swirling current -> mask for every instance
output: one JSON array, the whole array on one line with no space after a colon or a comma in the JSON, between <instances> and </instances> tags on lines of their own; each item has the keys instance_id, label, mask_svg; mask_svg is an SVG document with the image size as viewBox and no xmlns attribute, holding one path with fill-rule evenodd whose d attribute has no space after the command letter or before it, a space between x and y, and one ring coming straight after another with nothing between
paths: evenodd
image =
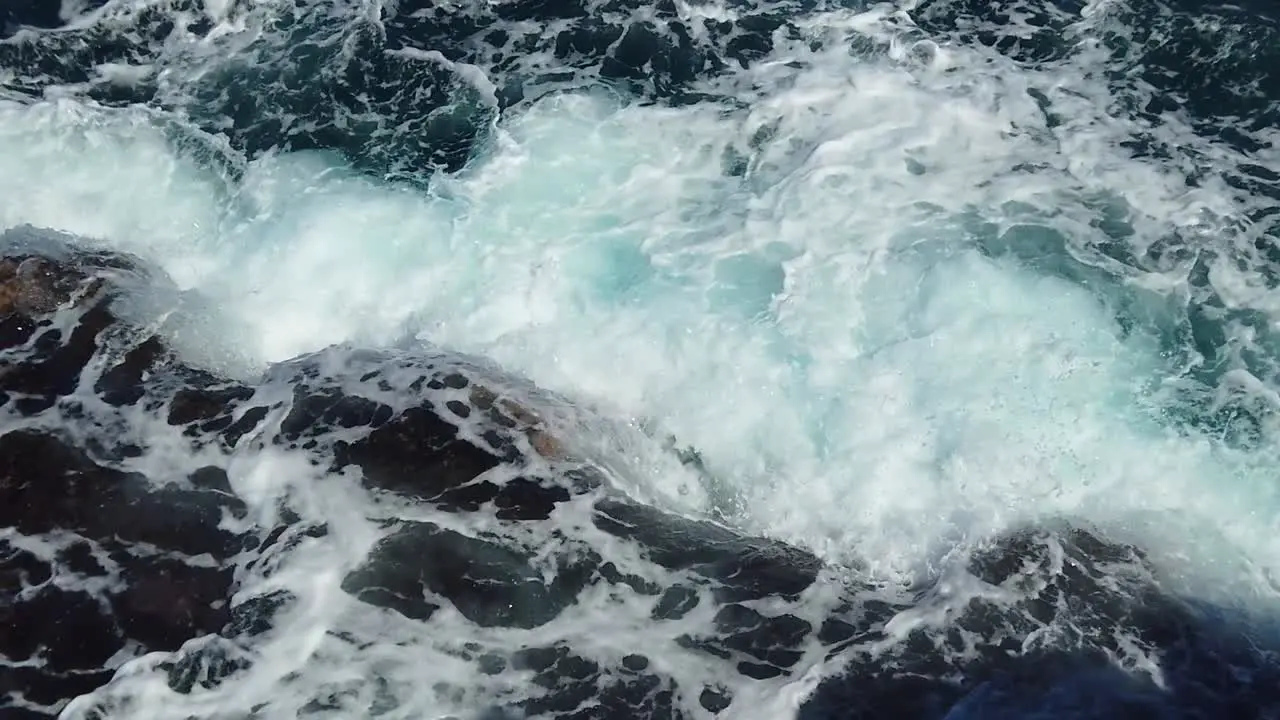
<instances>
[{"instance_id":1,"label":"swirling current","mask_svg":"<svg viewBox=\"0 0 1280 720\"><path fill-rule=\"evenodd\" d=\"M7 0L0 16L0 717L81 720L365 718L416 720L615 719L1280 718L1280 10L1270 2L1194 3L1177 0Z\"/></svg>"}]
</instances>

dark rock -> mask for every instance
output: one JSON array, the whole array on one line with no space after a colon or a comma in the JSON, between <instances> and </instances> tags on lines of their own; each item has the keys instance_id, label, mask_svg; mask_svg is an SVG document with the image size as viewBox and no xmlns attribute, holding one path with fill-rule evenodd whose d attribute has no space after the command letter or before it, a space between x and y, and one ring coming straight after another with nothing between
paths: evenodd
<instances>
[{"instance_id":1,"label":"dark rock","mask_svg":"<svg viewBox=\"0 0 1280 720\"><path fill-rule=\"evenodd\" d=\"M95 597L85 592L66 590L46 585L28 598L0 608L0 653L12 660L42 659L53 671L86 670L97 668L124 646L125 639L110 615Z\"/></svg>"},{"instance_id":2,"label":"dark rock","mask_svg":"<svg viewBox=\"0 0 1280 720\"><path fill-rule=\"evenodd\" d=\"M352 428L364 426L376 428L384 424L391 418L392 412L391 408L361 397L345 395L337 388L325 388L319 392L309 393L303 388L296 388L291 410L282 422L280 428L281 437L290 441L306 436L312 437L329 432L336 428Z\"/></svg>"},{"instance_id":3,"label":"dark rock","mask_svg":"<svg viewBox=\"0 0 1280 720\"><path fill-rule=\"evenodd\" d=\"M45 334L58 344L49 352L38 352L21 364L9 367L0 377L0 391L25 396L20 406L24 414L35 414L52 406L57 399L71 394L76 388L86 366L98 351L99 335L114 322L114 318L100 303L79 316L78 323L64 343L60 335Z\"/></svg>"},{"instance_id":4,"label":"dark rock","mask_svg":"<svg viewBox=\"0 0 1280 720\"><path fill-rule=\"evenodd\" d=\"M523 476L503 481L481 480L480 476L504 464L517 466L529 460L515 439L523 434L534 452L552 461L568 461L561 443L545 430L537 415L512 399L500 396L454 371L418 378L407 391L428 394L416 404L397 413L385 405L327 388L295 391L294 403L281 429L281 441L291 443L305 437L320 436L332 428L369 430L360 436L335 442L333 470L354 464L360 468L365 486L431 502L449 512L474 512L491 503L499 520L532 520L548 518L556 505L597 486L582 473L566 472L563 478ZM449 417L465 420L475 410L483 411L483 418L493 422L479 442L469 439ZM432 400L431 391L448 392L469 388L470 405L454 398ZM322 385L327 381L316 377L307 382ZM446 415L440 415L440 407L450 408Z\"/></svg>"},{"instance_id":5,"label":"dark rock","mask_svg":"<svg viewBox=\"0 0 1280 720\"><path fill-rule=\"evenodd\" d=\"M20 696L26 701L49 707L59 706L66 700L90 692L107 683L114 674L113 670L80 671L82 670L56 671L46 667L20 666L9 666L0 669L0 697ZM18 708L1 706L5 720L30 717L51 720L59 715L54 709L47 712L31 711L30 715L21 714Z\"/></svg>"},{"instance_id":6,"label":"dark rock","mask_svg":"<svg viewBox=\"0 0 1280 720\"><path fill-rule=\"evenodd\" d=\"M465 419L469 417L471 411L469 406L457 400L449 400L446 404L447 409L456 416L461 419Z\"/></svg>"},{"instance_id":7,"label":"dark rock","mask_svg":"<svg viewBox=\"0 0 1280 720\"><path fill-rule=\"evenodd\" d=\"M562 487L554 485L549 486L524 477L513 479L503 484L498 490L493 499L495 505L498 509L496 515L499 519L530 520L547 518L557 503L568 501L570 497L569 491Z\"/></svg>"},{"instance_id":8,"label":"dark rock","mask_svg":"<svg viewBox=\"0 0 1280 720\"><path fill-rule=\"evenodd\" d=\"M25 552L9 550L0 562L0 654L12 661L40 658L44 664L23 669L10 679L26 700L53 706L102 684L111 674L102 665L133 641L139 650L173 650L192 637L219 631L226 623L225 603L230 597L233 581L230 569L185 563L178 555L132 554L132 544L140 541L163 552L229 558L237 549L237 538L217 527L223 508L238 509L238 501L222 491L154 489L145 478L100 466L62 441L36 431L18 430L0 436L0 524L30 536L53 531L77 533L90 540L74 541L57 552L58 576L64 586L117 573L119 582L99 595L44 584L54 569ZM99 551L110 554L110 570L98 556Z\"/></svg>"},{"instance_id":9,"label":"dark rock","mask_svg":"<svg viewBox=\"0 0 1280 720\"><path fill-rule=\"evenodd\" d=\"M768 617L742 605L730 604L720 609L715 618L716 629L724 634L721 644L725 647L750 655L762 661L784 668L792 667L802 656L796 650L813 628L808 622L790 615Z\"/></svg>"},{"instance_id":10,"label":"dark rock","mask_svg":"<svg viewBox=\"0 0 1280 720\"><path fill-rule=\"evenodd\" d=\"M88 542L82 541L77 541L61 549L57 554L57 562L75 574L86 576L99 576L107 574L107 570L94 552L95 548Z\"/></svg>"},{"instance_id":11,"label":"dark rock","mask_svg":"<svg viewBox=\"0 0 1280 720\"><path fill-rule=\"evenodd\" d=\"M855 637L859 631L859 627L834 617L825 619L820 629L818 636L819 641L827 645L834 645L843 643Z\"/></svg>"},{"instance_id":12,"label":"dark rock","mask_svg":"<svg viewBox=\"0 0 1280 720\"><path fill-rule=\"evenodd\" d=\"M728 708L732 701L731 696L721 688L704 688L699 697L699 704L705 709L713 714L717 714Z\"/></svg>"},{"instance_id":13,"label":"dark rock","mask_svg":"<svg viewBox=\"0 0 1280 720\"><path fill-rule=\"evenodd\" d=\"M742 675L749 678L757 680L765 680L783 675L785 671L774 665L747 661L742 661L736 664L737 671Z\"/></svg>"},{"instance_id":14,"label":"dark rock","mask_svg":"<svg viewBox=\"0 0 1280 720\"><path fill-rule=\"evenodd\" d=\"M251 662L242 651L219 638L215 638L212 642L207 643L197 649L183 652L168 668L168 686L177 693L188 694L198 686L206 690L215 688L232 675L251 666Z\"/></svg>"},{"instance_id":15,"label":"dark rock","mask_svg":"<svg viewBox=\"0 0 1280 720\"><path fill-rule=\"evenodd\" d=\"M52 577L52 569L49 564L39 558L31 552L12 547L7 541L0 540L0 597L12 596L27 587L39 586Z\"/></svg>"},{"instance_id":16,"label":"dark rock","mask_svg":"<svg viewBox=\"0 0 1280 720\"><path fill-rule=\"evenodd\" d=\"M269 408L261 406L254 406L245 411L222 431L221 436L227 447L234 447L239 441L241 437L259 426L269 413Z\"/></svg>"},{"instance_id":17,"label":"dark rock","mask_svg":"<svg viewBox=\"0 0 1280 720\"><path fill-rule=\"evenodd\" d=\"M469 384L468 378L458 373L449 373L438 380L444 388L460 389L466 388Z\"/></svg>"},{"instance_id":18,"label":"dark rock","mask_svg":"<svg viewBox=\"0 0 1280 720\"><path fill-rule=\"evenodd\" d=\"M180 561L161 558L135 559L128 564L122 578L126 584L125 589L111 600L115 616L126 635L155 650L174 650L189 638L220 631L230 618L226 606L232 581L232 570L192 566Z\"/></svg>"},{"instance_id":19,"label":"dark rock","mask_svg":"<svg viewBox=\"0 0 1280 720\"><path fill-rule=\"evenodd\" d=\"M144 374L154 369L155 366L167 353L163 343L153 336L129 351L120 363L103 374L95 385L95 390L103 397L104 401L112 405L132 405L142 398L144 391L142 381Z\"/></svg>"},{"instance_id":20,"label":"dark rock","mask_svg":"<svg viewBox=\"0 0 1280 720\"><path fill-rule=\"evenodd\" d=\"M0 319L4 324L4 340L0 362L0 392L21 397L15 405L23 414L38 414L75 390L88 363L99 352L103 333L117 321L109 310L115 290L103 280L104 273L134 270L133 262L122 256L74 250L28 232L10 231L0 236L14 244L0 261ZM52 328L37 336L34 331L47 323L48 316L62 308L75 309L74 326L66 337L58 330ZM26 245L38 245L54 254L42 255L31 251ZM30 351L14 355L34 335ZM142 350L134 358L134 366L145 359L148 351Z\"/></svg>"},{"instance_id":21,"label":"dark rock","mask_svg":"<svg viewBox=\"0 0 1280 720\"><path fill-rule=\"evenodd\" d=\"M606 57L601 67L601 74L606 77L630 77L642 80L646 75L644 68L659 50L662 44L653 25L645 22L638 22L630 25L614 48L614 54Z\"/></svg>"},{"instance_id":22,"label":"dark rock","mask_svg":"<svg viewBox=\"0 0 1280 720\"><path fill-rule=\"evenodd\" d=\"M810 595L822 564L805 550L658 510L609 493L603 469L571 454L530 402L493 389L478 364L336 348L274 367L261 384L241 384L186 366L155 338L128 327L113 314L116 275L144 274L127 258L65 250L42 258L27 253L0 260L0 397L7 413L45 413L36 422L0 433L0 528L53 543L49 556L28 552L18 540L0 539L0 692L52 708L107 681L105 660L122 652L174 651L164 666L176 693L216 687L252 663L254 645L298 599L286 591L255 595L230 607L236 577L272 577L301 544L329 536L329 527L280 507L279 525L236 534L218 527L224 516L247 517L227 474L227 456L270 444L308 459L317 470L358 470L365 487L429 503L424 512L489 512L492 533L474 537L427 522L398 522L341 586L354 597L412 620L429 621L446 602L477 627L544 628L594 585L629 608L651 602L653 629L722 671L736 670L742 683L770 682L802 670L806 651L844 661L845 676L823 681L801 711L802 720L998 718L1067 711L1091 717L1262 717L1280 706L1280 670L1261 643L1222 616L1167 594L1140 551L1073 527L1048 526L1008 534L973 552L965 569L988 593L956 599L944 583L910 594L852 583ZM484 674L517 672L535 687L494 714L588 719L684 717L674 697L693 698L708 714L726 712L734 690L664 675L662 656L621 651L610 659L551 639L509 653L474 642L458 653ZM140 412L164 419L206 459L153 479L126 470L125 460L148 452L130 424ZM591 503L594 526L628 551L605 558L547 518ZM653 66L669 51L670 37L645 37L646 25L616 51ZM1160 666L1165 688L1115 663L1127 653L1141 653ZM889 634L886 623L908 609L918 611L921 623ZM779 26L744 15L738 31L766 35ZM330 697L307 707L337 709L342 702ZM823 603L828 590L841 591L831 612ZM467 689L442 685L439 691L460 696ZM104 402L90 402L80 395L91 388ZM680 459L701 470L693 451Z\"/></svg>"},{"instance_id":23,"label":"dark rock","mask_svg":"<svg viewBox=\"0 0 1280 720\"><path fill-rule=\"evenodd\" d=\"M666 568L688 570L715 582L715 595L722 601L740 601L770 596L793 597L812 585L822 565L816 557L800 549L767 539L745 537L710 522L684 519L644 505L607 498L596 504L595 524L600 529L616 536L634 540L644 547L652 561Z\"/></svg>"},{"instance_id":24,"label":"dark rock","mask_svg":"<svg viewBox=\"0 0 1280 720\"><path fill-rule=\"evenodd\" d=\"M60 14L61 3L53 0L14 0L0 8L0 40L9 37L24 27L56 28L63 24Z\"/></svg>"},{"instance_id":25,"label":"dark rock","mask_svg":"<svg viewBox=\"0 0 1280 720\"><path fill-rule=\"evenodd\" d=\"M622 665L629 670L640 672L646 669L649 665L649 659L642 655L631 654L622 658Z\"/></svg>"},{"instance_id":26,"label":"dark rock","mask_svg":"<svg viewBox=\"0 0 1280 720\"><path fill-rule=\"evenodd\" d=\"M204 466L193 472L188 478L192 485L199 489L215 491L228 495L234 495L228 475L224 469L216 466Z\"/></svg>"},{"instance_id":27,"label":"dark rock","mask_svg":"<svg viewBox=\"0 0 1280 720\"><path fill-rule=\"evenodd\" d=\"M342 588L365 602L393 609L414 619L427 619L437 608L423 598L426 591L450 600L462 615L478 625L530 628L547 623L572 603L591 577L590 564L565 559L553 580L547 583L531 564L531 557L493 542L469 537L429 523L406 523L376 546L363 566L345 577Z\"/></svg>"},{"instance_id":28,"label":"dark rock","mask_svg":"<svg viewBox=\"0 0 1280 720\"><path fill-rule=\"evenodd\" d=\"M664 590L652 612L653 619L675 620L683 617L699 603L697 591L689 587L678 585L674 585Z\"/></svg>"},{"instance_id":29,"label":"dark rock","mask_svg":"<svg viewBox=\"0 0 1280 720\"><path fill-rule=\"evenodd\" d=\"M16 430L0 436L0 523L28 535L58 529L74 530L90 538L145 542L194 555L208 552L219 559L228 557L236 552L237 538L217 528L223 508L243 513L242 503L222 492L153 488L147 478L97 465L79 450L50 435L34 430Z\"/></svg>"},{"instance_id":30,"label":"dark rock","mask_svg":"<svg viewBox=\"0 0 1280 720\"><path fill-rule=\"evenodd\" d=\"M63 243L55 236L25 230L3 234L7 256L0 260L0 320L4 342L0 350L0 394L21 414L49 413L50 422L0 433L0 527L58 547L50 563L4 543L0 548L0 648L6 662L33 661L28 667L5 666L0 675L0 696L12 696L55 710L72 697L90 692L111 677L105 661L124 652L172 651L191 638L219 631L226 623L234 575L227 563L241 550L241 539L218 526L225 514L243 517L245 510L220 468L210 466L166 485L111 464L146 452L129 438L131 416L113 415L113 408L168 394L187 380L193 392L208 386L210 376L183 367L160 341L119 320L113 308L125 290L124 279L146 278L141 266L126 256L85 251ZM102 410L74 396L89 389L103 399Z\"/></svg>"},{"instance_id":31,"label":"dark rock","mask_svg":"<svg viewBox=\"0 0 1280 720\"><path fill-rule=\"evenodd\" d=\"M37 329L37 323L27 315L11 314L0 318L0 350L9 350L22 345L29 341Z\"/></svg>"},{"instance_id":32,"label":"dark rock","mask_svg":"<svg viewBox=\"0 0 1280 720\"><path fill-rule=\"evenodd\" d=\"M638 575L631 573L624 573L612 562L604 562L598 570L601 578L610 583L617 585L625 585L635 592L642 595L657 595L663 590L660 586Z\"/></svg>"},{"instance_id":33,"label":"dark rock","mask_svg":"<svg viewBox=\"0 0 1280 720\"><path fill-rule=\"evenodd\" d=\"M672 720L683 717L672 702L676 685L673 681L621 663L606 671L594 662L580 657L563 645L548 647L526 648L513 653L510 665L514 670L534 670L533 684L548 691L545 695L521 703L518 709L529 716L551 715L586 720L609 720L613 718L648 718Z\"/></svg>"},{"instance_id":34,"label":"dark rock","mask_svg":"<svg viewBox=\"0 0 1280 720\"><path fill-rule=\"evenodd\" d=\"M404 591L376 586L362 587L361 584L366 581L364 575L357 575L344 582L343 588L361 601L373 605L393 610L409 619L426 621L441 607L437 604L424 600L407 591L413 587L407 585Z\"/></svg>"},{"instance_id":35,"label":"dark rock","mask_svg":"<svg viewBox=\"0 0 1280 720\"><path fill-rule=\"evenodd\" d=\"M458 427L441 418L431 405L410 408L357 443L337 447L337 465L356 464L362 469L365 482L370 487L386 490L421 499L430 499L467 483L502 463L502 458L460 437Z\"/></svg>"},{"instance_id":36,"label":"dark rock","mask_svg":"<svg viewBox=\"0 0 1280 720\"><path fill-rule=\"evenodd\" d=\"M272 621L279 613L291 607L296 601L296 597L290 592L283 590L276 590L265 594L254 596L233 606L230 611L230 620L222 634L232 638L262 635L270 630Z\"/></svg>"},{"instance_id":37,"label":"dark rock","mask_svg":"<svg viewBox=\"0 0 1280 720\"><path fill-rule=\"evenodd\" d=\"M485 654L478 659L478 666L481 672L488 675L497 675L506 669L506 660L499 656L491 654Z\"/></svg>"},{"instance_id":38,"label":"dark rock","mask_svg":"<svg viewBox=\"0 0 1280 720\"><path fill-rule=\"evenodd\" d=\"M1242 630L1202 612L1162 591L1138 549L1108 542L1087 531L1070 527L1044 527L1009 534L974 552L968 569L977 579L1016 594L1012 601L973 597L942 625L916 627L903 642L871 655L854 645L844 653L849 669L844 677L822 683L801 711L801 720L848 720L877 718L934 719L957 717L1007 718L1051 716L1105 718L1176 718L1261 717L1280 707L1280 667ZM1164 690L1138 670L1122 668L1115 660L1137 651L1159 666ZM841 639L873 633L841 624L823 633ZM924 593L917 602L950 601Z\"/></svg>"},{"instance_id":39,"label":"dark rock","mask_svg":"<svg viewBox=\"0 0 1280 720\"><path fill-rule=\"evenodd\" d=\"M589 18L569 29L562 31L557 35L554 47L556 57L563 59L573 56L598 57L603 56L614 43L621 37L623 30L620 26Z\"/></svg>"},{"instance_id":40,"label":"dark rock","mask_svg":"<svg viewBox=\"0 0 1280 720\"><path fill-rule=\"evenodd\" d=\"M233 384L218 387L185 387L177 390L170 401L169 408L168 423L172 425L181 425L203 420L210 420L221 415L229 415L232 407L236 403L250 398L254 395L253 389Z\"/></svg>"}]
</instances>

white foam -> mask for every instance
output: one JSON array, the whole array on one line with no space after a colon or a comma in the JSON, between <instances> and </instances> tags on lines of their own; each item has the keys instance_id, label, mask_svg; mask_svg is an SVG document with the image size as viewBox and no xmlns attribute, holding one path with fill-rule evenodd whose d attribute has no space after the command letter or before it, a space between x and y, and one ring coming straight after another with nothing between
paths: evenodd
<instances>
[{"instance_id":1,"label":"white foam","mask_svg":"<svg viewBox=\"0 0 1280 720\"><path fill-rule=\"evenodd\" d=\"M632 107L604 94L555 95L503 120L481 159L428 193L388 187L354 174L324 153L269 155L251 162L237 185L177 152L145 112L93 110L68 100L0 109L0 225L27 222L90 235L160 263L180 285L212 296L255 363L279 360L338 341L381 346L416 337L487 357L550 388L603 403L621 417L653 420L702 452L712 473L727 480L740 502L739 524L811 546L832 561L861 558L885 576L906 577L927 571L949 545L1040 517L1078 516L1139 540L1183 575L1188 592L1242 602L1276 598L1268 578L1280 572L1280 510L1273 450L1237 451L1160 423L1159 380L1169 370L1148 333L1123 334L1106 302L1111 288L1087 288L1025 262L983 254L983 244L1021 222L1063 239L1072 256L1096 261L1095 198L1113 198L1130 214L1136 247L1204 215L1237 213L1224 186L1186 194L1161 166L1134 160L1118 145L1128 129L1123 119L1106 117L1086 68L1033 71L953 46L873 61L852 59L843 47L813 53L797 44L749 78L774 90L744 114L703 107ZM882 16L825 15L814 27L886 34ZM1175 271L1135 279L1161 298L1185 291L1186 277ZM1027 89L1040 87L1072 120L1051 129ZM726 176L720 162L729 146L750 155L745 177ZM772 122L776 139L752 155L746 139ZM679 498L679 482L655 473L647 481Z\"/></svg>"},{"instance_id":2,"label":"white foam","mask_svg":"<svg viewBox=\"0 0 1280 720\"><path fill-rule=\"evenodd\" d=\"M914 76L896 65L839 67L829 55L741 119L707 108L639 108L599 95L554 96L507 120L482 162L428 194L380 186L319 153L271 155L251 163L237 186L177 152L147 113L96 111L67 100L3 110L0 224L27 222L92 236L161 263L179 285L214 296L259 361L276 361L338 341L387 345L411 333L443 345L482 354L551 387L605 400L625 415L659 418L747 498L746 523L813 546L831 557L868 554L895 572L914 568L936 543L1046 513L1170 513L1237 518L1235 535L1267 565L1280 558L1261 527L1240 521L1262 499L1220 489L1225 472L1251 477L1249 466L1232 472L1204 441L1172 437L1151 423L1141 406L1142 385L1161 372L1155 349L1139 338L1122 341L1106 310L1088 290L980 255L958 223L972 210L1002 224L1010 199L1041 207L1078 198L1080 183L1096 193L1153 187L1158 168L1129 161L1104 142L1071 150L1076 167L1112 167L1111 175L1011 174L1012 165L1058 153L1029 133L1008 132L1039 118L1017 75ZM724 176L719 162L725 147L771 119L782 128L742 182ZM1144 198L1147 213L1176 215L1184 207L1165 195ZM1048 215L1043 223L1088 232Z\"/></svg>"}]
</instances>

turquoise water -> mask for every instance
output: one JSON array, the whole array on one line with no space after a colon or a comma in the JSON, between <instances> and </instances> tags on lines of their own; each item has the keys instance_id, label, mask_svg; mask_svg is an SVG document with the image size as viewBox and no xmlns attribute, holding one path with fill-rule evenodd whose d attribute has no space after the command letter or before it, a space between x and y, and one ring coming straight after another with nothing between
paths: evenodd
<instances>
[{"instance_id":1,"label":"turquoise water","mask_svg":"<svg viewBox=\"0 0 1280 720\"><path fill-rule=\"evenodd\" d=\"M1266 129L1214 136L1187 104L1161 112L1149 80L1115 81L1131 47L1116 40L1141 28L1119 3L1056 10L1050 21L986 20L955 29L916 7L829 8L796 16L799 29L747 68L704 82L718 102L638 102L628 91L581 83L497 108L502 71L482 64L458 66L451 96L482 129L464 163L405 181L399 171L378 173L344 147L283 147L252 153L162 103L114 107L84 93L0 105L0 227L27 223L73 232L162 266L197 309L167 329L185 353L239 375L338 342L375 346L427 343L485 356L636 430L598 430L637 493L811 548L825 559L906 584L931 574L951 550L1024 523L1069 516L1141 543L1185 595L1255 610L1272 609L1280 592L1280 485L1276 481L1276 282L1267 225L1276 197L1238 180L1241 166L1276 166ZM700 453L706 475L676 469L659 456L667 434ZM155 81L170 101L206 81L174 54L172 75ZM992 22L1021 43L1012 51L963 34ZM733 6L680 6L687 17L736 16ZM209 20L236 39L236 14ZM1066 27L1051 43L1039 34L1055 21ZM531 51L528 67L554 61Z\"/></svg>"}]
</instances>

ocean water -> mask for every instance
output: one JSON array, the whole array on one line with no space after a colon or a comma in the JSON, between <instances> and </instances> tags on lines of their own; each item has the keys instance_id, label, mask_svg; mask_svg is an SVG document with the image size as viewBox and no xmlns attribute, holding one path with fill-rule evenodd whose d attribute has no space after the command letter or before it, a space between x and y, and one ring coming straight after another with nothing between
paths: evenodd
<instances>
[{"instance_id":1,"label":"ocean water","mask_svg":"<svg viewBox=\"0 0 1280 720\"><path fill-rule=\"evenodd\" d=\"M656 504L797 544L833 564L907 587L937 574L955 552L1007 529L1060 517L1084 521L1145 548L1178 593L1252 615L1274 613L1280 600L1280 333L1280 73L1280 12L1263 2L1228 5L1110 0L1087 2L525 2L70 0L0 12L0 229L31 223L136 254L166 271L185 306L164 331L189 358L245 378L274 363L341 343L372 347L440 347L484 357L589 409L603 421L579 432L614 463L629 492ZM528 643L537 633L470 629L441 615L419 630L352 617L336 582L376 539L362 499L288 458L264 452L237 458L232 485L264 506L288 487L339 531L271 579L307 599L241 682L178 698L140 664L116 679L137 717L294 717L324 686L382 676L401 717L460 717L519 687L503 677L475 680L433 642ZM664 657L643 623L593 611L589 597L573 610L574 635L604 647L647 647ZM733 718L781 718L794 713L810 684L782 678L737 693ZM325 634L338 625L387 642L358 653ZM663 450L666 436L699 452L705 473L683 467ZM669 653L667 667L696 677L720 672ZM432 690L440 684L472 688L459 696Z\"/></svg>"}]
</instances>

